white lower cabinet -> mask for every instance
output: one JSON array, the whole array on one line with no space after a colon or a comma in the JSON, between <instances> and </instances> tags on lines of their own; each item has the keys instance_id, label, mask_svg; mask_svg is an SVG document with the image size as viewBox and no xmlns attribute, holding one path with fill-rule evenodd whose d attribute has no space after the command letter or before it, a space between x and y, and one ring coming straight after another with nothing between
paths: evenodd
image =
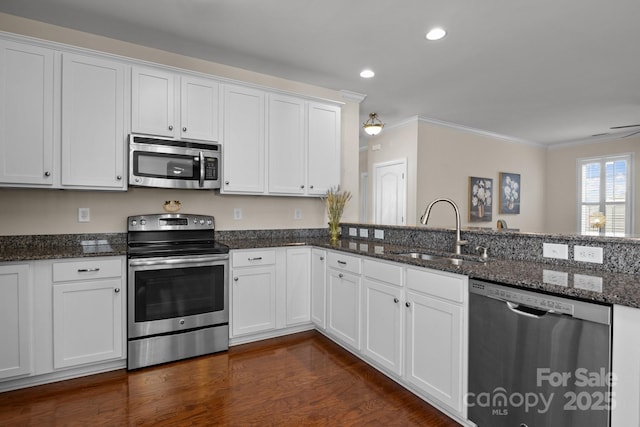
<instances>
[{"instance_id":1,"label":"white lower cabinet","mask_svg":"<svg viewBox=\"0 0 640 427\"><path fill-rule=\"evenodd\" d=\"M310 278L311 294L311 319L316 327L322 330L326 330L326 303L327 299L326 294L326 251L321 249L311 248L311 274Z\"/></svg>"},{"instance_id":2,"label":"white lower cabinet","mask_svg":"<svg viewBox=\"0 0 640 427\"><path fill-rule=\"evenodd\" d=\"M363 298L363 354L381 367L396 375L401 375L402 363L403 301L402 274L403 270L402 266L364 259Z\"/></svg>"},{"instance_id":3,"label":"white lower cabinet","mask_svg":"<svg viewBox=\"0 0 640 427\"><path fill-rule=\"evenodd\" d=\"M32 372L32 331L33 327L32 314L33 299L32 292L31 270L29 264L1 264L0 269L0 343L0 380L28 374Z\"/></svg>"},{"instance_id":4,"label":"white lower cabinet","mask_svg":"<svg viewBox=\"0 0 640 427\"><path fill-rule=\"evenodd\" d=\"M356 350L360 350L361 304L361 265L360 258L332 251L328 253L327 292L327 332L336 338L342 343L347 345Z\"/></svg>"},{"instance_id":5,"label":"white lower cabinet","mask_svg":"<svg viewBox=\"0 0 640 427\"><path fill-rule=\"evenodd\" d=\"M123 332L125 307L126 276L123 272L121 259L77 260L53 263L52 309L53 321L53 367L56 369L120 358L123 354L125 336Z\"/></svg>"},{"instance_id":6,"label":"white lower cabinet","mask_svg":"<svg viewBox=\"0 0 640 427\"><path fill-rule=\"evenodd\" d=\"M233 251L231 255L232 274L231 295L232 304L231 311L231 333L233 337L276 329L276 261L275 250L249 250Z\"/></svg>"},{"instance_id":7,"label":"white lower cabinet","mask_svg":"<svg viewBox=\"0 0 640 427\"><path fill-rule=\"evenodd\" d=\"M311 249L307 247L283 247L279 248L235 250L231 251L231 306L230 325L231 345L258 340L314 328L310 318L311 300L310 276L311 272Z\"/></svg>"},{"instance_id":8,"label":"white lower cabinet","mask_svg":"<svg viewBox=\"0 0 640 427\"><path fill-rule=\"evenodd\" d=\"M612 372L616 377L612 387L613 397L613 407L611 415L611 427L617 427L636 426L640 425L640 412L637 405L640 400L640 335L637 328L640 324L640 309L617 305L613 306L613 329Z\"/></svg>"},{"instance_id":9,"label":"white lower cabinet","mask_svg":"<svg viewBox=\"0 0 640 427\"><path fill-rule=\"evenodd\" d=\"M286 313L285 317L287 326L310 322L310 314L311 304L310 289L311 255L310 248L305 247L301 248L286 248Z\"/></svg>"},{"instance_id":10,"label":"white lower cabinet","mask_svg":"<svg viewBox=\"0 0 640 427\"><path fill-rule=\"evenodd\" d=\"M467 332L466 318L468 299L468 277L423 269L407 268L406 280L405 315L406 332L405 339L406 362L404 374L405 380L421 391L436 399L459 415L466 418L466 410L463 404L463 398L467 388L467 343Z\"/></svg>"}]
</instances>

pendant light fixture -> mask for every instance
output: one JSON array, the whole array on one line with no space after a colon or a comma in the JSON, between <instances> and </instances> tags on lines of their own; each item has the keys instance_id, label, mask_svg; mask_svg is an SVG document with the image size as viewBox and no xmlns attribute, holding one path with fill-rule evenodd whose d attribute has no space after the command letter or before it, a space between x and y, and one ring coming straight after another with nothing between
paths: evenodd
<instances>
[{"instance_id":1,"label":"pendant light fixture","mask_svg":"<svg viewBox=\"0 0 640 427\"><path fill-rule=\"evenodd\" d=\"M379 134L384 127L384 123L378 118L377 113L370 113L369 118L363 125L364 131L369 135L374 136Z\"/></svg>"}]
</instances>

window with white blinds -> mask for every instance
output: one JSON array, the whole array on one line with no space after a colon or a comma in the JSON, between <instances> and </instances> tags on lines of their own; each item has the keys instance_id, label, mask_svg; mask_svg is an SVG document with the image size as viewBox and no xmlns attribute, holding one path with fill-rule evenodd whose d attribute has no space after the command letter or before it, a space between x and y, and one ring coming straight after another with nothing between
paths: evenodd
<instances>
[{"instance_id":1,"label":"window with white blinds","mask_svg":"<svg viewBox=\"0 0 640 427\"><path fill-rule=\"evenodd\" d=\"M581 234L592 235L623 236L631 233L632 204L631 200L632 190L632 170L633 163L631 154L625 154L603 157L578 159L578 198L579 202L578 217L578 230Z\"/></svg>"}]
</instances>

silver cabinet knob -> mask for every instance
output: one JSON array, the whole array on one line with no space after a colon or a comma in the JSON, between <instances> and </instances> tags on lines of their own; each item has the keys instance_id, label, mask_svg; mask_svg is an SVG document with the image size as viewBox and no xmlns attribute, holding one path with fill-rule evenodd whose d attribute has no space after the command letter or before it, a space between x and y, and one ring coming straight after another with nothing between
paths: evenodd
<instances>
[{"instance_id":1,"label":"silver cabinet knob","mask_svg":"<svg viewBox=\"0 0 640 427\"><path fill-rule=\"evenodd\" d=\"M52 174L48 171L45 171L44 176L46 177L50 177L51 175Z\"/></svg>"},{"instance_id":2,"label":"silver cabinet knob","mask_svg":"<svg viewBox=\"0 0 640 427\"><path fill-rule=\"evenodd\" d=\"M321 256L320 259L322 261L324 261L325 257L324 259L324 256Z\"/></svg>"},{"instance_id":3,"label":"silver cabinet knob","mask_svg":"<svg viewBox=\"0 0 640 427\"><path fill-rule=\"evenodd\" d=\"M229 181L225 181L225 185L229 185Z\"/></svg>"},{"instance_id":4,"label":"silver cabinet knob","mask_svg":"<svg viewBox=\"0 0 640 427\"><path fill-rule=\"evenodd\" d=\"M185 320L184 319L180 319L179 322L180 325L184 325L185 324Z\"/></svg>"},{"instance_id":5,"label":"silver cabinet knob","mask_svg":"<svg viewBox=\"0 0 640 427\"><path fill-rule=\"evenodd\" d=\"M394 303L398 303L399 301L399 299L398 298L394 298Z\"/></svg>"},{"instance_id":6,"label":"silver cabinet knob","mask_svg":"<svg viewBox=\"0 0 640 427\"><path fill-rule=\"evenodd\" d=\"M185 128L184 126L182 129L183 132L186 132L187 130L186 126Z\"/></svg>"},{"instance_id":7,"label":"silver cabinet knob","mask_svg":"<svg viewBox=\"0 0 640 427\"><path fill-rule=\"evenodd\" d=\"M409 302L407 302L405 303L406 307L410 307L411 305L411 303Z\"/></svg>"},{"instance_id":8,"label":"silver cabinet knob","mask_svg":"<svg viewBox=\"0 0 640 427\"><path fill-rule=\"evenodd\" d=\"M315 187L312 185L311 184L310 189L313 189Z\"/></svg>"},{"instance_id":9,"label":"silver cabinet knob","mask_svg":"<svg viewBox=\"0 0 640 427\"><path fill-rule=\"evenodd\" d=\"M343 278L344 277L342 273L339 273L338 277L341 278Z\"/></svg>"},{"instance_id":10,"label":"silver cabinet knob","mask_svg":"<svg viewBox=\"0 0 640 427\"><path fill-rule=\"evenodd\" d=\"M115 288L114 291L115 293L119 293L120 292L120 288Z\"/></svg>"},{"instance_id":11,"label":"silver cabinet knob","mask_svg":"<svg viewBox=\"0 0 640 427\"><path fill-rule=\"evenodd\" d=\"M303 188L306 186L302 185L300 187L301 189L305 189Z\"/></svg>"},{"instance_id":12,"label":"silver cabinet knob","mask_svg":"<svg viewBox=\"0 0 640 427\"><path fill-rule=\"evenodd\" d=\"M117 175L116 179L119 181L122 180L122 176L121 175Z\"/></svg>"},{"instance_id":13,"label":"silver cabinet knob","mask_svg":"<svg viewBox=\"0 0 640 427\"><path fill-rule=\"evenodd\" d=\"M234 277L233 281L234 280L236 282L240 279L238 277Z\"/></svg>"},{"instance_id":14,"label":"silver cabinet knob","mask_svg":"<svg viewBox=\"0 0 640 427\"><path fill-rule=\"evenodd\" d=\"M173 130L173 125L169 125L168 128L169 130Z\"/></svg>"}]
</instances>

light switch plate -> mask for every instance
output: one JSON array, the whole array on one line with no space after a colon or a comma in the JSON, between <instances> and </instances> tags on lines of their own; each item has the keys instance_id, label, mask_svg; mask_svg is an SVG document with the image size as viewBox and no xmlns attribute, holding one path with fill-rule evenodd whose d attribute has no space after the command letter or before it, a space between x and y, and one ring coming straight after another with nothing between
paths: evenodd
<instances>
[{"instance_id":1,"label":"light switch plate","mask_svg":"<svg viewBox=\"0 0 640 427\"><path fill-rule=\"evenodd\" d=\"M543 243L543 257L547 258L568 259L568 245L564 244Z\"/></svg>"},{"instance_id":2,"label":"light switch plate","mask_svg":"<svg viewBox=\"0 0 640 427\"><path fill-rule=\"evenodd\" d=\"M90 222L90 208L78 208L78 222L84 223L85 222Z\"/></svg>"},{"instance_id":3,"label":"light switch plate","mask_svg":"<svg viewBox=\"0 0 640 427\"><path fill-rule=\"evenodd\" d=\"M384 230L375 229L374 232L374 238L377 239L384 239Z\"/></svg>"},{"instance_id":4,"label":"light switch plate","mask_svg":"<svg viewBox=\"0 0 640 427\"><path fill-rule=\"evenodd\" d=\"M368 229L364 228L361 228L359 231L359 236L362 238L368 238Z\"/></svg>"},{"instance_id":5,"label":"light switch plate","mask_svg":"<svg viewBox=\"0 0 640 427\"><path fill-rule=\"evenodd\" d=\"M577 261L603 264L603 248L599 247L595 247L581 246L576 245L574 248L574 260Z\"/></svg>"},{"instance_id":6,"label":"light switch plate","mask_svg":"<svg viewBox=\"0 0 640 427\"><path fill-rule=\"evenodd\" d=\"M355 236L353 237L357 236L357 229L353 227L350 227L349 230L349 236Z\"/></svg>"}]
</instances>

